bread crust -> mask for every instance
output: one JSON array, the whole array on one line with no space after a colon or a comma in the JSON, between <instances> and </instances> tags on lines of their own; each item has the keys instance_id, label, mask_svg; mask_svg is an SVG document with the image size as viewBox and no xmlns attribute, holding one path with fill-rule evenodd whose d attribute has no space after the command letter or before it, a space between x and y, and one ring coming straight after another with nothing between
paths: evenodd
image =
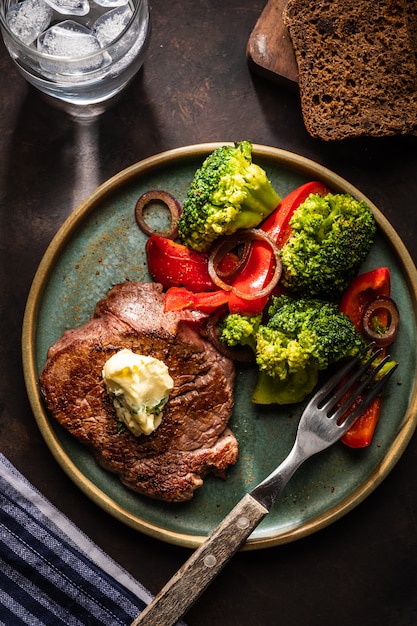
<instances>
[{"instance_id":1,"label":"bread crust","mask_svg":"<svg viewBox=\"0 0 417 626\"><path fill-rule=\"evenodd\" d=\"M309 0L289 0L284 15L284 22L288 29L293 44L298 67L302 113L307 130L314 137L326 140L338 140L356 136L379 136L408 133L417 127L417 0L319 0L313 3Z\"/></svg>"}]
</instances>

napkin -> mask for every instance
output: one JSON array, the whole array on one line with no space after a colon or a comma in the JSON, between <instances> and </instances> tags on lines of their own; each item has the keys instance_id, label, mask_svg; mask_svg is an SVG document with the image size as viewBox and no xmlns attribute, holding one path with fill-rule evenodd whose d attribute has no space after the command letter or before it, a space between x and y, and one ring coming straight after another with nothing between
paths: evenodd
<instances>
[{"instance_id":1,"label":"napkin","mask_svg":"<svg viewBox=\"0 0 417 626\"><path fill-rule=\"evenodd\" d=\"M106 554L26 480L6 458L0 454L0 626L60 626L128 626L152 598L151 594L125 570Z\"/></svg>"}]
</instances>

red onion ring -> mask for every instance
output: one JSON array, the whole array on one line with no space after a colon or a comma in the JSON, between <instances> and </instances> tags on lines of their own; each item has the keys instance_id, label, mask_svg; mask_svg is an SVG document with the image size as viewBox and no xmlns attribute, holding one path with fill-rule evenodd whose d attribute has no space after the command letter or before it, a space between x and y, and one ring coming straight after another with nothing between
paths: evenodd
<instances>
[{"instance_id":1,"label":"red onion ring","mask_svg":"<svg viewBox=\"0 0 417 626\"><path fill-rule=\"evenodd\" d=\"M236 264L231 270L227 271L221 270L219 266L220 266L222 258L220 255L219 261L216 267L216 272L219 278L227 282L233 281L241 271L247 262L251 246L251 242L245 242L243 245L243 249L238 256L238 260ZM226 252L223 258L228 253Z\"/></svg>"},{"instance_id":2,"label":"red onion ring","mask_svg":"<svg viewBox=\"0 0 417 626\"><path fill-rule=\"evenodd\" d=\"M208 271L213 282L222 289L229 291L233 289L235 294L239 297L246 300L253 300L270 294L279 281L282 270L282 264L278 247L274 240L265 232L259 229L245 229L236 232L236 233L223 239L212 251L209 257L208 266ZM267 243L271 248L272 253L275 259L275 267L273 275L271 279L265 287L253 294L242 292L224 281L219 275L217 271L217 267L220 260L226 253L242 243L246 244L251 241L262 241Z\"/></svg>"},{"instance_id":3,"label":"red onion ring","mask_svg":"<svg viewBox=\"0 0 417 626\"><path fill-rule=\"evenodd\" d=\"M226 291L231 291L232 286L224 281L217 272L217 268L220 261L226 253L235 248L238 244L234 239L225 237L227 238L222 239L218 245L213 248L209 255L208 264L208 271L211 279L215 285Z\"/></svg>"},{"instance_id":4,"label":"red onion ring","mask_svg":"<svg viewBox=\"0 0 417 626\"><path fill-rule=\"evenodd\" d=\"M372 341L379 347L384 347L390 345L395 339L398 333L400 318L399 310L394 300L387 296L382 296L377 298L367 305L364 311L362 319L362 330L366 338ZM373 319L377 314L384 312L386 313L388 317L388 323L385 332L381 333L373 329Z\"/></svg>"},{"instance_id":5,"label":"red onion ring","mask_svg":"<svg viewBox=\"0 0 417 626\"><path fill-rule=\"evenodd\" d=\"M161 190L154 189L146 192L140 196L135 206L135 218L138 225L142 232L149 236L155 235L162 236L169 239L175 239L178 235L178 224L182 210L180 203L168 192ZM171 221L169 231L158 231L150 227L146 222L143 215L143 212L147 205L153 202L160 202L166 205L171 215Z\"/></svg>"}]
</instances>

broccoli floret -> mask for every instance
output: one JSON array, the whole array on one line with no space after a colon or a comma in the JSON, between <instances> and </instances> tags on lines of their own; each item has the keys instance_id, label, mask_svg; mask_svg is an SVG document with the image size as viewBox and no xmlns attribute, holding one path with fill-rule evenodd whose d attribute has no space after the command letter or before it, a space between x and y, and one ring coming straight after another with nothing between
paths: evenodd
<instances>
[{"instance_id":1,"label":"broccoli floret","mask_svg":"<svg viewBox=\"0 0 417 626\"><path fill-rule=\"evenodd\" d=\"M208 156L195 174L187 194L179 222L179 236L183 244L197 251L206 251L219 236L232 234L239 229L255 227L276 208L280 201L280 198L270 182L264 169L252 162L252 142L243 141L234 145L228 145L217 148Z\"/></svg>"},{"instance_id":2,"label":"broccoli floret","mask_svg":"<svg viewBox=\"0 0 417 626\"><path fill-rule=\"evenodd\" d=\"M274 297L268 311L270 318L264 331L260 327L257 337L257 361L259 368L271 375L284 379L287 372L292 373L304 368L313 360L319 370L324 370L331 364L342 358L356 356L364 351L366 343L347 316L339 310L336 304L318 299L295 299L284 295L279 297Z\"/></svg>"},{"instance_id":3,"label":"broccoli floret","mask_svg":"<svg viewBox=\"0 0 417 626\"><path fill-rule=\"evenodd\" d=\"M365 341L345 314L339 311L336 304L318 299L294 299L285 295L272 298L272 303L268 310L269 320L262 324L260 316L245 317L237 315L230 315L226 318L221 335L222 340L231 345L239 343L250 345L254 351L259 373L257 384L252 398L255 403L262 404L278 403L285 404L301 401L312 391L318 380L318 372L343 358L360 355L366 350Z\"/></svg>"},{"instance_id":4,"label":"broccoli floret","mask_svg":"<svg viewBox=\"0 0 417 626\"><path fill-rule=\"evenodd\" d=\"M220 339L232 347L239 345L244 346L250 346L255 353L256 347L256 335L260 325L262 317L261 315L246 316L237 314L228 314L220 324Z\"/></svg>"},{"instance_id":5,"label":"broccoli floret","mask_svg":"<svg viewBox=\"0 0 417 626\"><path fill-rule=\"evenodd\" d=\"M252 396L253 403L262 405L277 404L283 405L296 403L304 400L306 396L312 392L318 381L318 369L312 364L304 369L288 375L286 379L282 380L270 376L265 372L259 371L257 383Z\"/></svg>"},{"instance_id":6,"label":"broccoli floret","mask_svg":"<svg viewBox=\"0 0 417 626\"><path fill-rule=\"evenodd\" d=\"M301 296L316 297L334 300L340 296L356 273L370 250L376 231L375 219L368 205L362 200L357 200L348 194L329 194L323 197L317 194L313 194L297 208L290 222L293 234L281 252L283 271L281 283L293 293Z\"/></svg>"}]
</instances>

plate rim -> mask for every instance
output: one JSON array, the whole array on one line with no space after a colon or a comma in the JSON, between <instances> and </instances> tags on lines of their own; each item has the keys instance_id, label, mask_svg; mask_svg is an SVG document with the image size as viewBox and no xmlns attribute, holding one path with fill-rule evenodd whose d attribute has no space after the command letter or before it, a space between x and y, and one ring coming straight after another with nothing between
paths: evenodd
<instances>
[{"instance_id":1,"label":"plate rim","mask_svg":"<svg viewBox=\"0 0 417 626\"><path fill-rule=\"evenodd\" d=\"M183 547L196 548L205 540L206 536L186 534L165 529L139 518L122 507L83 474L62 447L53 429L40 395L34 345L34 334L36 330L40 304L51 272L65 242L69 240L86 219L108 195L113 194L117 188L168 164L203 157L218 147L234 142L224 141L188 145L161 152L137 162L120 171L93 190L67 217L50 242L35 273L26 303L22 327L22 353L24 380L30 404L37 424L50 452L64 471L83 493L105 511L123 523L151 537ZM311 521L290 530L266 537L248 539L241 550L266 548L294 541L318 531L336 521L360 504L374 491L390 472L403 454L417 426L417 402L416 383L414 383L403 425L390 447L388 454L364 483L360 484L346 499ZM408 250L388 220L370 199L345 179L326 167L304 156L278 148L253 143L253 158L273 161L329 183L335 191L339 189L367 202L373 212L379 228L390 243L399 259L407 286L413 297L414 312L417 320L417 270Z\"/></svg>"}]
</instances>

